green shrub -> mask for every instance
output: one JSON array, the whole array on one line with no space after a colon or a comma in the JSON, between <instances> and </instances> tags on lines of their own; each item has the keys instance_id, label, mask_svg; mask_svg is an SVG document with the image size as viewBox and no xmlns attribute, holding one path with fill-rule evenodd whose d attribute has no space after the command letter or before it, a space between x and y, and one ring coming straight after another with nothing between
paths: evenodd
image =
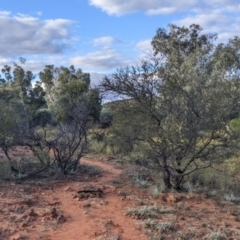
<instances>
[{"instance_id":1,"label":"green shrub","mask_svg":"<svg viewBox=\"0 0 240 240\"><path fill-rule=\"evenodd\" d=\"M235 131L238 132L240 132L240 117L234 119L232 119L229 124L230 128Z\"/></svg>"},{"instance_id":2,"label":"green shrub","mask_svg":"<svg viewBox=\"0 0 240 240\"><path fill-rule=\"evenodd\" d=\"M187 181L195 190L199 190L207 192L217 191L218 192L233 194L237 196L239 196L240 186L240 181L232 176L231 176L230 172L226 171L219 171L215 169L211 168L207 168L209 169L203 169L199 171L193 173L188 177Z\"/></svg>"}]
</instances>

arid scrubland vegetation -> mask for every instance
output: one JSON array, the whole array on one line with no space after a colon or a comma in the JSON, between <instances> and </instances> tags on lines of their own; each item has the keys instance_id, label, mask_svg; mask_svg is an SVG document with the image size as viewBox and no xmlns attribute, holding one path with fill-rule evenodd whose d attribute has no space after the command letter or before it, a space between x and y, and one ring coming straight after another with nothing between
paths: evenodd
<instances>
[{"instance_id":1,"label":"arid scrubland vegetation","mask_svg":"<svg viewBox=\"0 0 240 240\"><path fill-rule=\"evenodd\" d=\"M47 66L39 73L39 79L33 84L35 77L32 72L24 70L23 65L28 63L23 59L12 67L4 65L0 82L0 134L1 162L0 173L2 193L1 197L2 211L5 221L0 230L0 239L63 239L64 232L69 234L70 239L240 239L240 149L240 40L237 36L224 44L218 43L216 34L203 34L200 26L192 25L188 28L169 25L168 29L158 29L152 41L153 56L142 60L140 65L120 68L111 76L106 76L97 88L90 88L90 74L74 68ZM45 232L55 230L49 235L32 235L30 225L37 229L42 224ZM102 104L102 99L106 93L118 96L121 100ZM100 227L95 221L101 213L104 225ZM78 224L84 224L88 232L79 233ZM71 223L72 213L75 223ZM15 235L24 230L24 234Z\"/></svg>"}]
</instances>

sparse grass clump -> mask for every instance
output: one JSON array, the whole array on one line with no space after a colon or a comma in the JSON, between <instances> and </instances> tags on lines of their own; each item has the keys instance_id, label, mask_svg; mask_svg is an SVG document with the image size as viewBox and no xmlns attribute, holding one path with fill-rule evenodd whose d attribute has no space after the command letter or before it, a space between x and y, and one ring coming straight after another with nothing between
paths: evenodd
<instances>
[{"instance_id":1,"label":"sparse grass clump","mask_svg":"<svg viewBox=\"0 0 240 240\"><path fill-rule=\"evenodd\" d=\"M240 209L239 208L235 208L230 211L230 212L233 217L234 215L234 218L236 222L240 222Z\"/></svg>"},{"instance_id":2,"label":"sparse grass clump","mask_svg":"<svg viewBox=\"0 0 240 240\"><path fill-rule=\"evenodd\" d=\"M236 195L232 193L228 194L227 193L224 195L224 199L227 201L229 201L235 204L239 204L240 202L240 197L234 196Z\"/></svg>"},{"instance_id":3,"label":"sparse grass clump","mask_svg":"<svg viewBox=\"0 0 240 240\"><path fill-rule=\"evenodd\" d=\"M133 182L137 184L139 186L145 188L149 187L150 185L147 179L146 180L146 176L143 175L138 172L132 172L129 176L132 178Z\"/></svg>"},{"instance_id":4,"label":"sparse grass clump","mask_svg":"<svg viewBox=\"0 0 240 240\"><path fill-rule=\"evenodd\" d=\"M127 215L131 216L138 219L145 219L155 217L159 216L158 215L158 207L156 206L143 206L143 207L139 209L133 208L128 209L127 211Z\"/></svg>"},{"instance_id":5,"label":"sparse grass clump","mask_svg":"<svg viewBox=\"0 0 240 240\"><path fill-rule=\"evenodd\" d=\"M156 218L160 215L158 214L170 214L175 213L175 210L171 208L167 208L159 207L155 205L153 206L143 206L143 207L139 209L135 208L132 208L128 209L127 214L128 215L138 219L145 219L152 218Z\"/></svg>"},{"instance_id":6,"label":"sparse grass clump","mask_svg":"<svg viewBox=\"0 0 240 240\"><path fill-rule=\"evenodd\" d=\"M226 234L221 232L211 232L211 233L207 235L205 239L210 240L226 240L227 238Z\"/></svg>"},{"instance_id":7,"label":"sparse grass clump","mask_svg":"<svg viewBox=\"0 0 240 240\"><path fill-rule=\"evenodd\" d=\"M240 216L235 216L235 218L234 218L236 222L240 222Z\"/></svg>"},{"instance_id":8,"label":"sparse grass clump","mask_svg":"<svg viewBox=\"0 0 240 240\"><path fill-rule=\"evenodd\" d=\"M174 228L174 224L171 222L159 222L155 220L149 219L148 219L144 221L144 224L146 228L150 228L150 229L158 232L162 234L165 233L170 232L168 231L172 231L176 228Z\"/></svg>"},{"instance_id":9,"label":"sparse grass clump","mask_svg":"<svg viewBox=\"0 0 240 240\"><path fill-rule=\"evenodd\" d=\"M157 186L153 186L155 187L152 187L150 191L150 195L151 195L153 199L158 199L160 195L160 192L158 187Z\"/></svg>"},{"instance_id":10,"label":"sparse grass clump","mask_svg":"<svg viewBox=\"0 0 240 240\"><path fill-rule=\"evenodd\" d=\"M166 208L162 207L158 209L158 212L164 214L174 214L176 211L172 208Z\"/></svg>"},{"instance_id":11,"label":"sparse grass clump","mask_svg":"<svg viewBox=\"0 0 240 240\"><path fill-rule=\"evenodd\" d=\"M152 172L149 168L145 167L141 166L143 167L138 168L135 170L131 172L130 172L129 176L132 181L137 185L140 187L145 188L147 188L153 185L154 180L153 179L153 170Z\"/></svg>"},{"instance_id":12,"label":"sparse grass clump","mask_svg":"<svg viewBox=\"0 0 240 240\"><path fill-rule=\"evenodd\" d=\"M181 231L177 231L179 232L176 232L176 238L179 240L187 240L192 238L189 238L188 234L185 233Z\"/></svg>"}]
</instances>

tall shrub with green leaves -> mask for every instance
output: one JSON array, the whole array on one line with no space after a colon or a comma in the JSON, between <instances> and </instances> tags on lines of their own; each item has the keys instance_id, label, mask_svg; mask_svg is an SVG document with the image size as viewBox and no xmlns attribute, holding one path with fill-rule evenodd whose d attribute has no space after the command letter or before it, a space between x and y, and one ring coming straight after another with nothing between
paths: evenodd
<instances>
[{"instance_id":1,"label":"tall shrub with green leaves","mask_svg":"<svg viewBox=\"0 0 240 240\"><path fill-rule=\"evenodd\" d=\"M126 125L136 130L135 142L141 143L150 158L162 174L166 187L180 189L186 176L198 170L211 167L213 163L221 163L238 152L238 135L229 128L229 121L240 112L240 103L239 98L240 90L240 39L236 37L230 40L225 44L215 44L216 34L201 34L202 28L194 24L189 27L180 27L170 24L168 29L158 29L156 34L152 41L153 50L155 55L142 61L141 65L118 69L111 77L105 77L101 83L102 90L123 96L127 100L123 101L126 111L122 111L121 115L125 117L125 122L121 133L128 137L133 131L124 131Z\"/></svg>"},{"instance_id":2,"label":"tall shrub with green leaves","mask_svg":"<svg viewBox=\"0 0 240 240\"><path fill-rule=\"evenodd\" d=\"M75 102L82 98L88 98L92 105L92 110L91 115L95 121L96 119L98 121L101 107L101 100L98 91L90 88L90 73L85 73L80 69L75 70L74 66L66 67L54 67L54 65L48 65L39 75L42 82L46 91L46 97L48 106L54 114L58 121L63 122L71 121L71 118L68 113L74 106Z\"/></svg>"}]
</instances>

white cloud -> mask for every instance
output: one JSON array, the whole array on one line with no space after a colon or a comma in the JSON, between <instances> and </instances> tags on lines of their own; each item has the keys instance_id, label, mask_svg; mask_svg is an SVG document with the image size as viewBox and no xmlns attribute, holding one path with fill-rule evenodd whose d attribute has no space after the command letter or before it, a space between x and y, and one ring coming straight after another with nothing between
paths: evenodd
<instances>
[{"instance_id":1,"label":"white cloud","mask_svg":"<svg viewBox=\"0 0 240 240\"><path fill-rule=\"evenodd\" d=\"M27 72L28 70L33 72L36 75L38 75L40 71L41 71L46 67L44 66L48 64L46 64L42 61L39 60L41 59L37 59L29 60L27 59L26 63L23 65L22 66ZM52 65L55 62L51 62Z\"/></svg>"},{"instance_id":2,"label":"white cloud","mask_svg":"<svg viewBox=\"0 0 240 240\"><path fill-rule=\"evenodd\" d=\"M175 21L176 25L181 25L188 26L194 23L201 25L206 32L213 33L218 33L219 41L223 41L225 42L230 38L236 35L239 35L240 29L240 0L171 0L173 1L165 0L93 0L89 0L90 4L101 9L110 15L114 15L119 16L130 13L137 12L143 12L149 15L160 15L173 14L181 13L183 17Z\"/></svg>"},{"instance_id":3,"label":"white cloud","mask_svg":"<svg viewBox=\"0 0 240 240\"><path fill-rule=\"evenodd\" d=\"M35 13L39 16L42 16L42 12L40 11L39 11Z\"/></svg>"},{"instance_id":4,"label":"white cloud","mask_svg":"<svg viewBox=\"0 0 240 240\"><path fill-rule=\"evenodd\" d=\"M148 13L146 14L152 15L169 14L174 13L177 9L174 7L161 7L163 8L151 9L146 12Z\"/></svg>"},{"instance_id":5,"label":"white cloud","mask_svg":"<svg viewBox=\"0 0 240 240\"><path fill-rule=\"evenodd\" d=\"M114 43L120 42L120 41L116 39L111 36L106 36L102 37L96 38L93 40L93 45L96 46L109 46L113 44Z\"/></svg>"},{"instance_id":6,"label":"white cloud","mask_svg":"<svg viewBox=\"0 0 240 240\"><path fill-rule=\"evenodd\" d=\"M136 50L138 51L139 55L138 57L139 59L140 60L152 55L153 53L153 49L151 43L152 39L147 39L139 41L136 45Z\"/></svg>"},{"instance_id":7,"label":"white cloud","mask_svg":"<svg viewBox=\"0 0 240 240\"><path fill-rule=\"evenodd\" d=\"M114 38L110 36L107 36L103 37L96 38L93 40L93 44L96 46L101 45L110 45L114 42Z\"/></svg>"},{"instance_id":8,"label":"white cloud","mask_svg":"<svg viewBox=\"0 0 240 240\"><path fill-rule=\"evenodd\" d=\"M85 55L79 56L74 57L70 58L70 63L76 66L81 66L82 69L86 69L86 71L91 71L98 70L103 71L105 70L116 69L116 68L127 64L127 60L118 52L111 48L105 47L97 51L91 52Z\"/></svg>"},{"instance_id":9,"label":"white cloud","mask_svg":"<svg viewBox=\"0 0 240 240\"><path fill-rule=\"evenodd\" d=\"M142 40L137 43L136 46L136 48L140 51L149 53L147 52L150 52L152 50L152 46L151 43L152 39L145 39L147 40Z\"/></svg>"},{"instance_id":10,"label":"white cloud","mask_svg":"<svg viewBox=\"0 0 240 240\"><path fill-rule=\"evenodd\" d=\"M10 60L6 58L0 58L0 66L7 65L11 64L12 63L11 60Z\"/></svg>"},{"instance_id":11,"label":"white cloud","mask_svg":"<svg viewBox=\"0 0 240 240\"><path fill-rule=\"evenodd\" d=\"M9 16L11 13L12 12L6 11L0 11L0 18L5 16Z\"/></svg>"},{"instance_id":12,"label":"white cloud","mask_svg":"<svg viewBox=\"0 0 240 240\"><path fill-rule=\"evenodd\" d=\"M204 11L201 9L196 10L194 14L190 14L190 15L180 20L175 22L177 25L184 26L188 26L192 24L192 23L199 24L203 29L205 33L217 33L218 35L218 41L221 42L225 42L230 38L234 37L235 35L239 35L240 31L240 9L239 7L239 12L236 14L232 13L227 9L229 8L217 8L211 10L209 9Z\"/></svg>"},{"instance_id":13,"label":"white cloud","mask_svg":"<svg viewBox=\"0 0 240 240\"><path fill-rule=\"evenodd\" d=\"M89 0L90 5L97 7L101 9L110 15L115 15L120 16L122 15L140 11L146 14L151 15L160 15L171 14L181 12L193 12L197 9L201 9L205 11L211 11L215 9L219 9L222 8L232 12L240 12L240 5L239 1L233 0L171 0L173 1L165 0L147 0L149 1L143 0Z\"/></svg>"},{"instance_id":14,"label":"white cloud","mask_svg":"<svg viewBox=\"0 0 240 240\"><path fill-rule=\"evenodd\" d=\"M147 0L149 1L143 0L90 0L90 4L99 8L111 15L118 15L118 16L133 12L142 11L149 15L158 14L167 14L176 12L184 9L193 7L199 1L195 0L171 0L173 1L165 0Z\"/></svg>"},{"instance_id":15,"label":"white cloud","mask_svg":"<svg viewBox=\"0 0 240 240\"><path fill-rule=\"evenodd\" d=\"M55 19L41 20L37 18L22 14L18 14L12 17L10 12L0 12L0 26L1 30L0 41L0 56L5 57L11 57L24 55L29 54L48 54L61 53L70 47L71 33L70 29L74 22L67 19Z\"/></svg>"}]
</instances>

